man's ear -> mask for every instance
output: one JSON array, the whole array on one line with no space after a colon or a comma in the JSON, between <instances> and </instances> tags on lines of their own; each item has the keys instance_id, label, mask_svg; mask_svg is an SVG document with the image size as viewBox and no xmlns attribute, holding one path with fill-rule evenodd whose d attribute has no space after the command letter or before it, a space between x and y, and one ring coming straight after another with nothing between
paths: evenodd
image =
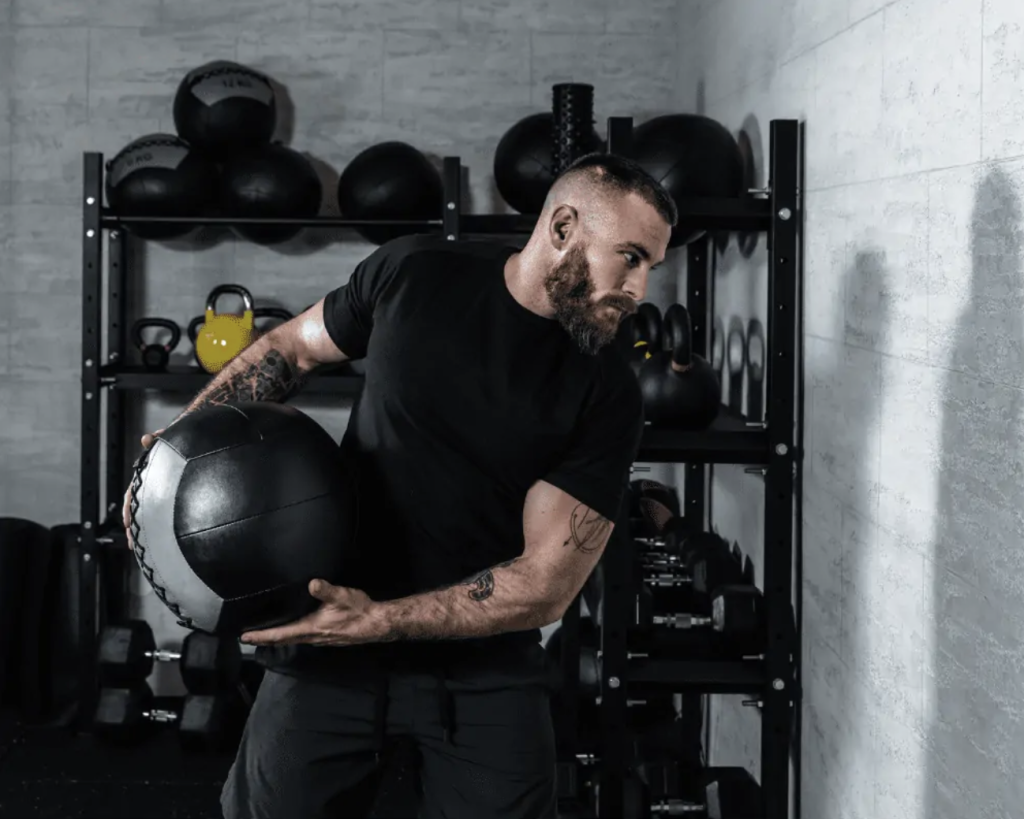
<instances>
[{"instance_id":1,"label":"man's ear","mask_svg":"<svg viewBox=\"0 0 1024 819\"><path fill-rule=\"evenodd\" d=\"M561 204L554 210L549 223L549 236L553 246L558 250L562 250L569 240L579 224L579 214L575 208L567 204Z\"/></svg>"}]
</instances>

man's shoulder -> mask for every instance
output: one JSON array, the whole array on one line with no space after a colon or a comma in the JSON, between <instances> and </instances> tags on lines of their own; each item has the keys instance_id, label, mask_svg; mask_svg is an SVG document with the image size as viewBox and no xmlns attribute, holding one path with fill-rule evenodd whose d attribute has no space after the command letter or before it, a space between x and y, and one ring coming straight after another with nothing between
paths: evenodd
<instances>
[{"instance_id":1,"label":"man's shoulder","mask_svg":"<svg viewBox=\"0 0 1024 819\"><path fill-rule=\"evenodd\" d=\"M626 357L617 344L611 343L598 352L600 389L601 397L613 404L619 404L624 414L631 414L642 407L643 400L638 380Z\"/></svg>"},{"instance_id":2,"label":"man's shoulder","mask_svg":"<svg viewBox=\"0 0 1024 819\"><path fill-rule=\"evenodd\" d=\"M381 246L379 251L393 262L402 263L408 261L426 261L442 258L449 260L456 258L479 259L483 260L499 258L503 253L507 254L509 250L500 243L475 240L465 240L453 241L438 233L408 235L393 239Z\"/></svg>"}]
</instances>

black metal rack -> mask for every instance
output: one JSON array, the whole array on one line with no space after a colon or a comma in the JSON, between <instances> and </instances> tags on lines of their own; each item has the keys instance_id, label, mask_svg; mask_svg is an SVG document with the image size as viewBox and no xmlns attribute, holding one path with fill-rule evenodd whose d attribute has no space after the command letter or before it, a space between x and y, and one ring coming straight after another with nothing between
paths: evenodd
<instances>
[{"instance_id":1,"label":"black metal rack","mask_svg":"<svg viewBox=\"0 0 1024 819\"><path fill-rule=\"evenodd\" d=\"M771 121L769 183L763 200L741 200L743 205L759 204L758 218L707 219L686 209L685 218L709 229L754 230L767 233L769 286L766 355L767 402L764 419L745 419L725 413L710 430L697 434L647 429L639 461L686 463L683 508L686 516L707 525L709 463L745 464L763 469L766 497L764 527L764 585L765 615L764 654L758 658L716 663L653 660L631 656L628 635L635 603L629 520L625 504L603 558L604 588L602 599L600 691L603 735L598 816L604 818L630 816L625 785L630 776L627 745L615 739L629 735L628 704L632 693L656 688L684 695L684 719L695 692L748 694L762 707L761 777L765 819L789 819L792 765L799 782L799 737L793 727L800 705L800 635L794 612L800 582L794 583L794 545L800 529L795 500L801 479L803 431L798 427L797 398L802 382L798 343L801 328L798 284L802 269L800 254L802 142L798 121ZM713 295L710 238L688 246L687 301L694 329L694 352L706 356ZM627 121L609 123L609 151L629 155L631 132Z\"/></svg>"},{"instance_id":2,"label":"black metal rack","mask_svg":"<svg viewBox=\"0 0 1024 819\"><path fill-rule=\"evenodd\" d=\"M737 662L637 662L629 658L626 629L631 613L628 525L621 521L603 559L607 578L603 603L601 691L604 739L599 810L600 817L622 816L628 762L621 738L627 734L627 693L631 685L690 693L750 693L763 703L762 774L766 819L788 818L790 786L789 760L799 769L799 752L790 725L798 702L799 635L793 624L793 544L800 525L794 516L794 494L799 481L802 445L796 424L795 397L801 363L797 358L800 205L799 201L800 137L797 121L772 121L770 184L765 198L691 200L680 204L680 218L705 229L767 232L769 239L770 313L768 329L767 424L723 412L712 428L700 433L647 428L638 461L687 464L684 505L687 516L706 518L709 463L758 465L765 469L765 593L767 613L766 651L762 659ZM97 564L113 534L120 532L120 503L126 484L123 432L126 391L153 390L197 394L211 377L196 367L171 367L167 373L154 373L126 364L125 276L129 258L123 230L134 224L175 223L185 225L290 225L319 228L401 225L417 232L439 232L453 241L467 235L511 235L531 233L535 216L462 214L460 157L444 158L444 218L420 222L376 221L371 223L330 217L284 220L205 218L131 218L114 215L103 206L104 167L101 153L84 154L81 493L80 646L86 658L94 653L100 617ZM693 316L695 351L706 352L711 267L708 241L704 239L688 247L688 305ZM357 396L363 380L359 376L326 374L312 379L303 392ZM608 120L608 151L629 155L633 118L613 117ZM81 703L93 701L96 683L93 669L86 662L80 682ZM101 449L107 449L106 509L100 509ZM106 290L104 294L104 231L108 240ZM566 617L578 616L578 602Z\"/></svg>"}]
</instances>

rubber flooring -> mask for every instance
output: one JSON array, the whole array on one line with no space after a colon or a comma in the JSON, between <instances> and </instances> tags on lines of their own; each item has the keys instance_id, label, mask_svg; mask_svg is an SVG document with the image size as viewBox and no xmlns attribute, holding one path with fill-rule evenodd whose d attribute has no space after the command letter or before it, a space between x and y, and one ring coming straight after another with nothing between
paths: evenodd
<instances>
[{"instance_id":1,"label":"rubber flooring","mask_svg":"<svg viewBox=\"0 0 1024 819\"><path fill-rule=\"evenodd\" d=\"M184 753L178 746L173 730L163 730L139 745L128 748L107 747L88 735L74 735L66 729L25 726L8 717L0 717L0 819L221 819L219 800L221 787L234 755ZM375 819L401 819L415 816L412 776L401 761L397 761L385 772L371 816Z\"/></svg>"}]
</instances>

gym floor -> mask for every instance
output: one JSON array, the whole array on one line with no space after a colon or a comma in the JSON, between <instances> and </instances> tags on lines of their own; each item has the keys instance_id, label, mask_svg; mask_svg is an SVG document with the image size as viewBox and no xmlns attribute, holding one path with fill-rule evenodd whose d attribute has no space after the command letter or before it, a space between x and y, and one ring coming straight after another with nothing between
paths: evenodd
<instances>
[{"instance_id":1,"label":"gym floor","mask_svg":"<svg viewBox=\"0 0 1024 819\"><path fill-rule=\"evenodd\" d=\"M221 785L232 762L232 754L185 754L179 749L173 730L162 730L141 746L119 748L102 745L88 735L75 735L67 729L24 725L9 716L0 715L0 817L50 819L218 819L221 815L219 800ZM412 779L401 757L397 755L385 774L371 818L378 819L415 816Z\"/></svg>"}]
</instances>

